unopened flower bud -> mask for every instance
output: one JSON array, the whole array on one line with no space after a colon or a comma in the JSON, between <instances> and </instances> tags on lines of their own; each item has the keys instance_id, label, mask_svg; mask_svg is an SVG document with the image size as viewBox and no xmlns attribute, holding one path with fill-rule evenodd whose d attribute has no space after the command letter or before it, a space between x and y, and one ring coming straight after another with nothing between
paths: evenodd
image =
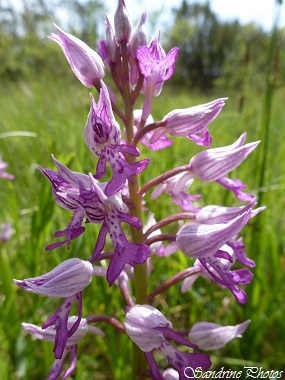
<instances>
[{"instance_id":1,"label":"unopened flower bud","mask_svg":"<svg viewBox=\"0 0 285 380\"><path fill-rule=\"evenodd\" d=\"M125 0L119 0L118 2L118 6L116 10L114 18L115 34L116 39L118 43L124 42L128 42L130 38L131 32L131 24L130 19L127 8L125 4Z\"/></svg>"},{"instance_id":2,"label":"unopened flower bud","mask_svg":"<svg viewBox=\"0 0 285 380\"><path fill-rule=\"evenodd\" d=\"M51 34L48 38L58 43L62 49L64 54L72 69L74 73L77 77L85 86L90 88L93 87L94 83L100 81L104 77L105 73L104 64L100 56L86 44L84 42L70 34L66 33L57 26L55 26L59 34Z\"/></svg>"},{"instance_id":3,"label":"unopened flower bud","mask_svg":"<svg viewBox=\"0 0 285 380\"><path fill-rule=\"evenodd\" d=\"M146 19L146 13L144 12L141 17L136 27L132 33L131 36L129 44L130 51L133 58L136 58L136 53L139 47L142 46L147 46L148 42L146 41L148 40L146 31L144 26Z\"/></svg>"},{"instance_id":4,"label":"unopened flower bud","mask_svg":"<svg viewBox=\"0 0 285 380\"><path fill-rule=\"evenodd\" d=\"M113 28L107 16L106 17L106 40L105 42L107 50L107 60L109 64L111 63L115 63L116 61L116 54L117 46L114 33Z\"/></svg>"}]
</instances>

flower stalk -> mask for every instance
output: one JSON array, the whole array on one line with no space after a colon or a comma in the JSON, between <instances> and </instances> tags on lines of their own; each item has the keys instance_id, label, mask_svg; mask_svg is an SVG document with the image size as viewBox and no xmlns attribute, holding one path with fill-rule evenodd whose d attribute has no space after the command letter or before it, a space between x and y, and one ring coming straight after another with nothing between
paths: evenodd
<instances>
[{"instance_id":1,"label":"flower stalk","mask_svg":"<svg viewBox=\"0 0 285 380\"><path fill-rule=\"evenodd\" d=\"M134 123L133 114L134 109L129 88L128 54L127 46L125 40L120 44L122 56L122 78L123 76L122 87L123 90L122 95L126 119L125 127L127 144L131 145L134 135L133 127ZM147 268L146 263L138 264L134 269L134 296L137 304L144 304L146 300L148 285ZM130 211L132 215L142 221L142 207L141 200L138 196L140 187L139 182L139 177L135 176L132 181L128 181L129 195L129 199L133 206ZM133 343L133 362L132 375L134 380L137 379L140 373L147 368L147 363L143 354L139 348ZM131 241L135 243L142 244L143 242L143 234L142 230L135 229L133 226L130 226ZM132 165L136 163L136 157L134 156L127 155L126 160Z\"/></svg>"}]
</instances>

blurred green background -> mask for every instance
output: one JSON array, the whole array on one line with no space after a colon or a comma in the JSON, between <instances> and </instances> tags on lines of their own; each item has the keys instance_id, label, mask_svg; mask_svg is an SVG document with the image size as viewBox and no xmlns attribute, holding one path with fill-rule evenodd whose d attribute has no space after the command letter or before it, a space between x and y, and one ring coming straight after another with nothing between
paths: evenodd
<instances>
[{"instance_id":1,"label":"blurred green background","mask_svg":"<svg viewBox=\"0 0 285 380\"><path fill-rule=\"evenodd\" d=\"M266 211L251 220L242 233L248 256L256 261L253 282L245 288L249 299L245 305L239 305L229 292L198 278L194 287L185 294L180 293L180 283L155 299L154 303L172 322L175 330L189 330L197 320L233 325L248 319L252 321L243 338L232 341L225 348L212 353L213 369L223 367L239 370L244 366L256 366L268 370L284 370L285 262L284 250L285 236L284 226L285 150L285 30L280 28L277 20L269 33L254 24L242 25L237 21L221 22L208 3L184 2L173 11L172 23L162 35L162 42L166 51L175 46L180 46L180 51L175 74L165 85L161 96L154 99L152 115L158 121L171 109L188 107L207 102L219 97L229 97L221 114L210 126L214 147L232 144L243 132L247 131L247 141L263 140L260 145L232 175L239 178L248 185L248 191L256 194L261 205L266 205ZM22 321L41 325L59 305L60 301L26 293L15 286L12 280L36 276L50 270L63 260L75 256L87 259L94 248L98 227L87 224L85 234L72 243L70 251L63 247L50 252L45 251L44 247L54 241L53 233L67 225L71 214L59 208L53 200L49 183L37 169L37 165L52 168L51 154L74 170L86 173L95 170L96 161L84 144L83 129L89 109L89 89L84 88L71 71L59 47L45 37L53 31L52 21L60 25L60 14L65 13L66 30L84 40L96 50L103 29L105 8L101 1L88 1L84 6L78 1L57 2L25 0L20 11L15 10L9 1L0 2L0 152L4 161L9 163L8 172L16 175L13 181L0 180L1 223L11 223L14 231L11 239L0 247L0 348L0 380L38 380L46 376L53 361L52 344L36 341L21 330ZM79 357L74 379L130 379L130 359L131 345L127 337L114 331L111 327L100 324L107 338L87 337L79 344ZM104 279L96 278L84 293L84 316L94 313L105 313L124 321L124 301L115 285L110 289ZM190 140L177 138L173 146L158 152L149 152L141 146L142 157L149 156L153 159L141 178L145 181L175 166L186 164L199 150ZM179 253L170 257L153 260L154 270L150 276L150 290L177 272L191 265L193 261ZM214 183L203 184L197 181L190 189L193 194L202 193L201 204L238 205L236 199ZM179 210L165 194L153 202L147 197L147 207L154 212L157 220ZM151 19L155 22L157 15L153 14ZM97 100L96 90L91 91ZM275 6L282 8L279 0ZM161 368L167 364L162 359Z\"/></svg>"}]
</instances>

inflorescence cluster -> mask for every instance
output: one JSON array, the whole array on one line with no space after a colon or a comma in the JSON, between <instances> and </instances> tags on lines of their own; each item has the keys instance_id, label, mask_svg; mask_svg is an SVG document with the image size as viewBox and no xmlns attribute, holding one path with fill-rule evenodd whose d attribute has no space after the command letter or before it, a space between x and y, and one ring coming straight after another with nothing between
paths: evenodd
<instances>
[{"instance_id":1,"label":"inflorescence cluster","mask_svg":"<svg viewBox=\"0 0 285 380\"><path fill-rule=\"evenodd\" d=\"M82 314L82 293L95 276L105 277L110 287L116 284L121 290L125 303L125 319L124 324L105 315L106 322L110 318L115 328L125 332L144 354L152 377L156 379L185 379L185 367L194 371L197 367L206 371L211 365L209 356L196 350L209 350L223 347L229 340L242 335L250 321L234 326L221 327L213 323L203 322L196 323L189 333L189 340L173 329L172 324L162 313L151 305L153 297L183 279L182 292L191 287L198 276L202 276L229 290L240 304L246 302L246 292L240 287L251 282L253 275L247 268L231 269L236 261L246 267L254 267L255 263L246 256L243 241L237 236L250 219L264 208L255 208L257 201L255 195L245 192L246 186L239 180L227 176L257 147L259 142L245 143L246 134L241 135L232 145L212 149L208 126L220 113L227 98L218 99L208 103L184 109L175 109L164 116L162 120L155 121L151 114L153 97L160 96L164 82L174 74L179 49L175 47L166 54L160 42L160 35L149 42L145 28L146 14L142 14L137 26L133 29L124 0L119 0L113 24L106 17L106 39L100 42L97 53L82 41L55 26L58 34L51 34L49 38L59 44L74 73L83 85L98 90L98 101L90 94L90 109L84 130L84 142L97 160L96 172L85 174L72 171L52 156L56 170L38 168L50 182L54 199L59 206L72 212L72 218L65 229L54 233L58 240L45 248L50 251L65 244L69 250L72 241L85 232L84 223L93 223L101 226L98 236L94 237L94 249L89 259L71 257L49 272L38 277L15 281L16 285L26 291L64 299L59 307L41 327L23 322L23 328L36 338L53 342L55 360L48 376L48 380L57 379L61 376L65 359L70 354L70 366L61 378L67 378L75 369L77 354L77 343L88 333L104 336L103 332L93 324L101 319L95 315L85 318ZM140 173L147 170L150 158L140 158L139 144L143 144L150 150L161 150L172 144L176 136L183 136L190 142L206 148L179 167L174 168L143 184L139 182ZM150 293L147 288L147 279L155 270L150 267L149 260L152 255L171 257L177 250L196 260L192 266L174 275ZM205 182L215 182L233 193L242 204L236 207L228 207L213 205L198 208L200 195L191 195L187 191L194 180ZM146 218L144 195L150 191L153 203L163 192L180 208L179 212L157 222L150 211ZM167 360L171 368L161 371L152 354L157 349ZM175 235L163 234L161 228L180 220L180 227ZM103 79L108 68L115 87L108 87ZM104 252L107 236L111 240L113 248L111 252ZM69 316L74 302L78 308L77 316ZM187 353L178 349L176 344L188 347ZM120 94L123 106L119 108L116 95ZM141 109L136 109L139 96L143 101ZM107 269L99 263L107 259ZM123 228L122 223L131 226L127 230ZM5 176L3 163L0 176ZM147 204L147 210L151 210L151 204ZM144 227L142 220L147 219ZM175 347L170 341L176 341Z\"/></svg>"}]
</instances>

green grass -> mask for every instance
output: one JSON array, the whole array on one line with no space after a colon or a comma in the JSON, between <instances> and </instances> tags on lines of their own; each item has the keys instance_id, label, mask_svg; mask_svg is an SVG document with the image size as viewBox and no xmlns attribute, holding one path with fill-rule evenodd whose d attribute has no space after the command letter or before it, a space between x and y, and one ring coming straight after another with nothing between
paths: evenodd
<instances>
[{"instance_id":1,"label":"green grass","mask_svg":"<svg viewBox=\"0 0 285 380\"><path fill-rule=\"evenodd\" d=\"M1 309L0 330L1 355L0 362L0 379L10 379L37 380L46 376L53 360L52 344L33 340L23 332L21 326L22 321L41 325L59 305L60 300L47 298L25 292L15 287L12 278L22 279L42 274L69 257L78 256L86 260L93 250L99 226L88 225L83 236L72 242L70 252L64 246L47 253L43 247L55 241L52 234L59 229L64 229L70 218L70 213L58 207L53 200L49 183L37 169L37 165L52 168L51 153L74 171L93 172L97 161L92 157L83 140L83 129L89 109L89 92L75 78L70 83L64 78L44 74L27 82L15 83L10 82L0 83L0 148L4 161L9 162L9 172L15 175L14 182L0 181L1 222L11 222L15 231L10 241L1 247L0 284L0 305ZM254 365L277 370L284 369L285 264L284 247L284 212L285 164L283 160L285 135L284 87L276 90L273 100L267 156L267 167L262 188L258 188L257 173L259 155L255 150L233 174L247 184L249 192L262 193L262 204L268 207L265 212L250 222L243 232L248 256L256 260L257 266L253 271L255 276L253 282L246 289L249 299L245 305L238 305L229 291L209 284L203 279L197 280L193 289L182 295L179 284L155 298L154 305L172 320L175 329L189 329L195 321L208 321L223 324L235 324L250 318L252 322L241 340L231 341L225 349L214 352L212 358L216 368L225 367L239 370L245 365ZM238 113L238 95L218 92L203 94L170 87L167 83L161 96L154 100L152 113L157 121L172 109L187 107L212 100L218 97L230 96L222 112L210 126L214 147L231 144L246 130L248 142L260 139L263 114L263 96L248 88L243 114ZM130 365L131 346L128 339L104 324L99 324L106 334L106 339L87 337L79 344L79 356L75 379L129 379L131 370ZM116 286L109 288L105 279L94 279L91 286L84 291L84 316L94 313L106 313L123 321L123 300ZM151 163L141 177L144 181L178 165L186 164L199 149L189 140L179 138L172 147L160 152L150 153ZM176 272L190 265L192 260L178 253L169 258L153 259L155 268L150 277L150 290ZM234 197L216 184L204 184L197 181L190 190L194 194L199 193L203 194L202 204L238 205ZM153 202L147 197L147 205L159 219L179 210L165 194ZM22 131L13 136L3 137L4 133ZM142 156L149 155L148 151L142 147ZM23 132L32 132L27 137Z\"/></svg>"}]
</instances>

